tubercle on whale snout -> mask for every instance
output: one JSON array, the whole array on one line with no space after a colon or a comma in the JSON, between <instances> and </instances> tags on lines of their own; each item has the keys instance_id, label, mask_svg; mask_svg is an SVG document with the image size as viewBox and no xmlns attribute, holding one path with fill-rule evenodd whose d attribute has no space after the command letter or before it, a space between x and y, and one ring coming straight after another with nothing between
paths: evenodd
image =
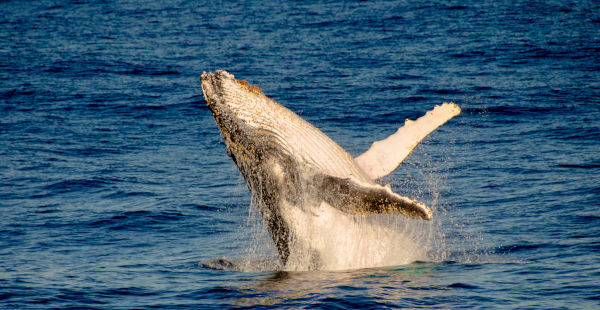
<instances>
[{"instance_id":1,"label":"tubercle on whale snout","mask_svg":"<svg viewBox=\"0 0 600 310\"><path fill-rule=\"evenodd\" d=\"M235 80L237 84L242 86L243 87L244 87L251 92L260 95L264 95L264 94L261 88L257 86L249 84L249 82L245 80Z\"/></svg>"},{"instance_id":2,"label":"tubercle on whale snout","mask_svg":"<svg viewBox=\"0 0 600 310\"><path fill-rule=\"evenodd\" d=\"M265 96L261 88L255 85L251 85L248 81L243 79L241 80L237 80L234 75L222 70L218 70L214 72L216 73L211 73L203 72L201 76L201 81L210 81L213 87L219 88L223 85L217 85L222 83L223 80L230 79L234 81L238 85L242 87L252 93Z\"/></svg>"}]
</instances>

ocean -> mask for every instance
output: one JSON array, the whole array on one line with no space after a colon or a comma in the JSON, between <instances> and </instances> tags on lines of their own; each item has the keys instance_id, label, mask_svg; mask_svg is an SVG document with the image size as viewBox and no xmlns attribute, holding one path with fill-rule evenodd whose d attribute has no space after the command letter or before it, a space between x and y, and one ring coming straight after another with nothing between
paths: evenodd
<instances>
[{"instance_id":1,"label":"ocean","mask_svg":"<svg viewBox=\"0 0 600 310\"><path fill-rule=\"evenodd\" d=\"M600 300L600 3L594 1L157 1L2 1L0 7L0 309L67 309L392 308L440 308L599 309ZM396 171L379 181L401 194L422 201L433 210L433 220L425 222L380 215L381 225L405 237L392 244L398 255L386 265L315 271L291 270L282 266L240 173L226 153L223 139L201 93L200 74L221 69L262 88L263 92L316 126L356 157L368 149L373 141L381 140L442 102L456 102L463 112L429 135Z\"/></svg>"}]
</instances>

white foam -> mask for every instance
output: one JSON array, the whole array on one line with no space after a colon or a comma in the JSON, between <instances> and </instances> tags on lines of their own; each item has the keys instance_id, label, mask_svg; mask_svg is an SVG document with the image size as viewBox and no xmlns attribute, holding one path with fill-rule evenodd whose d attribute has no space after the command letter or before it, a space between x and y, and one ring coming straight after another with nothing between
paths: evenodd
<instances>
[{"instance_id":1,"label":"white foam","mask_svg":"<svg viewBox=\"0 0 600 310\"><path fill-rule=\"evenodd\" d=\"M400 216L386 215L387 219L380 216L357 216L344 213L323 202L321 205L304 210L294 207L285 208L284 216L291 225L297 239L293 244L288 262L284 269L293 270L305 270L311 266L315 251L319 260L319 269L330 270L338 270L401 265L410 263L419 260L425 260L427 250L420 241L423 226Z\"/></svg>"}]
</instances>

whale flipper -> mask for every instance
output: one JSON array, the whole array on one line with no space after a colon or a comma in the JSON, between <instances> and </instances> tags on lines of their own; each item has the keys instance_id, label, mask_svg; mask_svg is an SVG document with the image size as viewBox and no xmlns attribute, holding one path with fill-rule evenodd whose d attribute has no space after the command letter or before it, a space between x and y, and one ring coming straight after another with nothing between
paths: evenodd
<instances>
[{"instance_id":1,"label":"whale flipper","mask_svg":"<svg viewBox=\"0 0 600 310\"><path fill-rule=\"evenodd\" d=\"M453 103L444 103L436 107L415 121L407 119L403 127L399 128L397 132L382 140L373 142L372 146L364 153L355 158L356 163L361 167L366 174L373 179L377 179L387 175L395 170L412 152L417 145L428 135L437 128L461 112L460 107Z\"/></svg>"},{"instance_id":2,"label":"whale flipper","mask_svg":"<svg viewBox=\"0 0 600 310\"><path fill-rule=\"evenodd\" d=\"M378 184L374 184L364 183L352 178L342 178L331 176L324 176L320 181L319 192L320 198L332 206L346 213L358 215L366 215L383 213L390 214L401 214L410 218L417 218L425 220L430 220L432 216L430 209L422 203L399 195L395 193L387 186L382 186Z\"/></svg>"}]
</instances>

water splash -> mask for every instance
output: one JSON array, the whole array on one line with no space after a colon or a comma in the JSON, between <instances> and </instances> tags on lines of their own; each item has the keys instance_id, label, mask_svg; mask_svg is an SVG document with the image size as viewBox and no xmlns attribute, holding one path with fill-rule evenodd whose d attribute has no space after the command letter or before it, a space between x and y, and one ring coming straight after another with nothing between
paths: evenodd
<instances>
[{"instance_id":1,"label":"water splash","mask_svg":"<svg viewBox=\"0 0 600 310\"><path fill-rule=\"evenodd\" d=\"M246 271L270 271L277 270L298 271L314 269L327 270L341 270L404 265L419 261L439 262L448 260L459 261L470 261L478 258L468 257L460 257L455 253L477 253L478 238L464 228L460 214L455 207L444 205L444 196L452 191L446 184L450 168L446 164L453 155L452 148L444 147L440 152L440 145L436 143L430 145L425 143L404 164L397 173L383 179L383 183L390 183L395 192L427 202L434 214L432 221L411 220L399 215L380 214L367 216L349 215L323 203L318 206L284 207L286 220L297 236L290 244L290 258L284 267L277 256L277 252L260 215L256 203L251 201L244 226L239 228L238 234L249 241L242 246L241 258L212 261L213 268L222 268ZM454 141L445 141L443 145L453 145ZM238 188L244 188L241 177ZM465 238L455 238L457 233Z\"/></svg>"},{"instance_id":2,"label":"water splash","mask_svg":"<svg viewBox=\"0 0 600 310\"><path fill-rule=\"evenodd\" d=\"M323 203L319 207L306 211L302 211L298 209L289 209L288 217L294 219L291 223L298 239L294 243L288 262L285 267L286 270L304 270L308 269L339 270L409 264L414 261L426 259L426 252L420 245L422 236L423 224L413 220L409 220L401 216L388 215L359 216L346 214Z\"/></svg>"},{"instance_id":3,"label":"water splash","mask_svg":"<svg viewBox=\"0 0 600 310\"><path fill-rule=\"evenodd\" d=\"M282 270L299 271L312 269L329 270L341 270L404 265L419 261L443 261L449 258L450 252L447 248L445 231L448 225L453 225L453 221L447 219L448 213L444 205L440 203L448 172L444 165L435 164L425 150L405 164L404 175L394 175L384 180L389 182L402 193L427 201L434 214L432 221L411 220L399 215L380 214L368 216L350 215L326 205L301 210L293 207L287 208L286 216L299 238L291 243L291 253L287 264L283 266L277 256L277 252L267 231L254 201L250 203L245 223L237 233L249 240L238 259L218 258L200 263L206 268L237 270L249 272ZM315 265L315 251L317 254L319 263ZM244 187L240 181L239 187Z\"/></svg>"}]
</instances>

